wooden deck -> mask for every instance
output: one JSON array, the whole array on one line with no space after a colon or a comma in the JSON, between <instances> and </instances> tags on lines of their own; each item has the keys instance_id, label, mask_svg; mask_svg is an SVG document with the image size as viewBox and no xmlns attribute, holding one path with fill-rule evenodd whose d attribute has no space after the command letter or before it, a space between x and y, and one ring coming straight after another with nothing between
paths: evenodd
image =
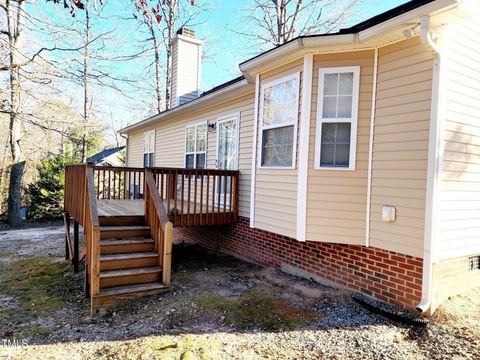
<instances>
[{"instance_id":1,"label":"wooden deck","mask_svg":"<svg viewBox=\"0 0 480 360\"><path fill-rule=\"evenodd\" d=\"M144 216L144 212L145 206L143 199L132 199L128 200L124 199L97 199L98 216L103 216L107 217L112 216Z\"/></svg>"},{"instance_id":2,"label":"wooden deck","mask_svg":"<svg viewBox=\"0 0 480 360\"><path fill-rule=\"evenodd\" d=\"M230 215L229 211L224 212L223 206L209 206L207 210L205 205L202 206L198 203L183 201L183 207L178 199L176 206L177 212L182 212L183 216L176 216L173 210L175 206L174 201L163 200L166 211L172 219L174 226L192 225L196 225L200 224L200 219L208 216L215 218L215 222L219 224L228 223L227 219ZM145 203L143 199L97 199L98 217L140 216L144 216ZM226 219L222 221L223 217Z\"/></svg>"},{"instance_id":3,"label":"wooden deck","mask_svg":"<svg viewBox=\"0 0 480 360\"><path fill-rule=\"evenodd\" d=\"M85 294L90 296L92 314L102 307L110 306L118 302L163 291L170 286L171 258L173 235L173 226L187 226L233 224L237 222L238 210L239 171L202 169L161 168L95 167L89 164L78 164L65 166L65 193L64 197L65 221L65 241L66 259L72 259L73 268L78 272L79 254L79 226L83 226L85 243ZM73 244L70 235L70 219L74 222Z\"/></svg>"}]
</instances>

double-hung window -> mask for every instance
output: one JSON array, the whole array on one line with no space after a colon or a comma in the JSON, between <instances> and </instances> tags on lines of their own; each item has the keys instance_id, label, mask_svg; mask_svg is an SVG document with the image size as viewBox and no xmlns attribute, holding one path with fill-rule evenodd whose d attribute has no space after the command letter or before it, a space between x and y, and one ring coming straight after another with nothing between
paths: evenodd
<instances>
[{"instance_id":1,"label":"double-hung window","mask_svg":"<svg viewBox=\"0 0 480 360\"><path fill-rule=\"evenodd\" d=\"M207 123L205 122L196 124L190 125L186 127L185 142L185 168L202 169L206 169L206 157L207 135Z\"/></svg>"},{"instance_id":2,"label":"double-hung window","mask_svg":"<svg viewBox=\"0 0 480 360\"><path fill-rule=\"evenodd\" d=\"M260 123L261 155L259 160L261 167L282 168L295 168L296 140L296 134L298 117L299 101L299 72L291 75L262 85L260 97Z\"/></svg>"},{"instance_id":3,"label":"double-hung window","mask_svg":"<svg viewBox=\"0 0 480 360\"><path fill-rule=\"evenodd\" d=\"M154 165L154 160L155 138L155 130L153 130L144 133L144 137L143 166L146 167L153 167Z\"/></svg>"},{"instance_id":4,"label":"double-hung window","mask_svg":"<svg viewBox=\"0 0 480 360\"><path fill-rule=\"evenodd\" d=\"M355 164L359 87L360 66L353 67L331 68L319 68L317 121L315 160L315 168L320 169L338 169L355 170Z\"/></svg>"}]
</instances>

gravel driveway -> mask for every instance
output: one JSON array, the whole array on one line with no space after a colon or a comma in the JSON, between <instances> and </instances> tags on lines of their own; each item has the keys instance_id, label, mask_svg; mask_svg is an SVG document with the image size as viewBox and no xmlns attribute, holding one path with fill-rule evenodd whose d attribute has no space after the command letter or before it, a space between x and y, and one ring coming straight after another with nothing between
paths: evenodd
<instances>
[{"instance_id":1,"label":"gravel driveway","mask_svg":"<svg viewBox=\"0 0 480 360\"><path fill-rule=\"evenodd\" d=\"M82 274L72 275L63 259L63 230L60 225L40 228L0 231L0 358L35 359L77 359L90 358L113 359L447 359L480 359L480 288L450 300L439 309L428 326L421 329L394 323L365 309L352 300L350 292L327 287L282 273L276 269L259 267L227 256L213 254L195 246L180 245L174 246L174 268L172 278L172 290L168 293L126 303L122 307L93 318L89 317L89 304L82 294Z\"/></svg>"}]
</instances>

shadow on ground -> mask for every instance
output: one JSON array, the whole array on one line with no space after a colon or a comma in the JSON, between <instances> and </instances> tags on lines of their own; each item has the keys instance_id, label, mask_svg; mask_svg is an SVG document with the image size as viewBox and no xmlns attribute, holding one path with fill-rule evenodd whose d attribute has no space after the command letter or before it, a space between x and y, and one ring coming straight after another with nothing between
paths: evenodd
<instances>
[{"instance_id":1,"label":"shadow on ground","mask_svg":"<svg viewBox=\"0 0 480 360\"><path fill-rule=\"evenodd\" d=\"M83 274L71 275L68 264L60 258L63 244L60 230L53 228L43 235L34 230L15 243L4 237L0 242L0 337L10 341L27 339L29 346L25 348L0 347L0 357L4 351L10 357L33 358L40 353L59 358L75 354L82 358L176 358L191 353L192 358L287 358L297 356L308 358L343 356L367 358L429 358L447 354L470 354L480 349L478 333L461 332L451 323L448 329L435 324L421 331L391 322L364 309L353 301L348 291L335 289L282 273L277 269L261 267L238 260L230 256L215 254L199 247L185 244L176 245L173 250L172 290L167 293L125 303L113 310L92 318L89 313L89 301L83 297Z\"/></svg>"}]
</instances>

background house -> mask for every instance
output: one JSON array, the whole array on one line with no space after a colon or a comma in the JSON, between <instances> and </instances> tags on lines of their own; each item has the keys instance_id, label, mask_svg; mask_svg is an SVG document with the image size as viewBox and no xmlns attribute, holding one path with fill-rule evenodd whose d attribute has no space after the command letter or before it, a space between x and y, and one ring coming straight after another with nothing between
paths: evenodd
<instances>
[{"instance_id":1,"label":"background house","mask_svg":"<svg viewBox=\"0 0 480 360\"><path fill-rule=\"evenodd\" d=\"M125 150L126 146L120 146L112 148L105 149L87 158L85 162L98 166L123 166L125 163Z\"/></svg>"}]
</instances>

